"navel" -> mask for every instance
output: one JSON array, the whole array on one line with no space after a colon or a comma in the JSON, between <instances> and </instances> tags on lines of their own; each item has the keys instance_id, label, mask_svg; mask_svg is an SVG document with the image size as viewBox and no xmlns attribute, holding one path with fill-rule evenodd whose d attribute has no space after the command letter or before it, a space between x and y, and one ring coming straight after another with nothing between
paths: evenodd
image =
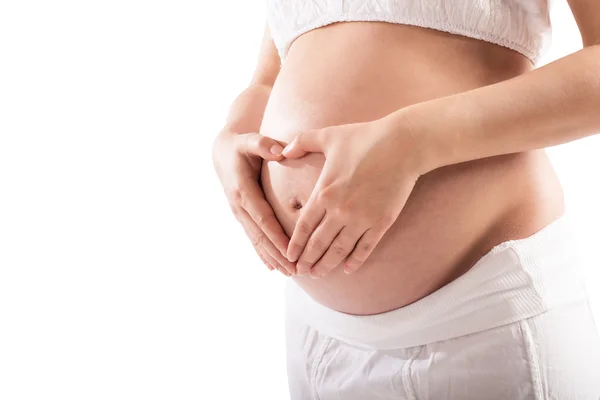
<instances>
[{"instance_id":1,"label":"navel","mask_svg":"<svg viewBox=\"0 0 600 400\"><path fill-rule=\"evenodd\" d=\"M292 197L290 200L290 204L292 209L295 210L300 210L303 206L300 200L296 197Z\"/></svg>"}]
</instances>

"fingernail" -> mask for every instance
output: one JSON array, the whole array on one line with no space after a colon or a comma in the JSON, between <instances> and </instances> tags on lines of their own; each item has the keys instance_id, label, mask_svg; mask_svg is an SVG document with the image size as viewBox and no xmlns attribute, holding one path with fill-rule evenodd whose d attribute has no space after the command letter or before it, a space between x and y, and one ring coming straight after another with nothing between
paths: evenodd
<instances>
[{"instance_id":1,"label":"fingernail","mask_svg":"<svg viewBox=\"0 0 600 400\"><path fill-rule=\"evenodd\" d=\"M287 146L282 150L282 154L285 156L290 153L291 145L289 145Z\"/></svg>"},{"instance_id":2,"label":"fingernail","mask_svg":"<svg viewBox=\"0 0 600 400\"><path fill-rule=\"evenodd\" d=\"M318 273L311 272L311 274L310 275L312 279L318 279L322 276Z\"/></svg>"},{"instance_id":3,"label":"fingernail","mask_svg":"<svg viewBox=\"0 0 600 400\"><path fill-rule=\"evenodd\" d=\"M284 150L282 146L278 144L274 144L270 149L270 152L275 155L281 155L283 150Z\"/></svg>"}]
</instances>

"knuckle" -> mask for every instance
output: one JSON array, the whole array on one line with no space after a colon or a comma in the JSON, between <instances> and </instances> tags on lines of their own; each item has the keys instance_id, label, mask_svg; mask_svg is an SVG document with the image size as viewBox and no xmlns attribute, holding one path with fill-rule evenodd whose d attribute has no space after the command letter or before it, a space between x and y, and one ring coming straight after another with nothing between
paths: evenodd
<instances>
[{"instance_id":1,"label":"knuckle","mask_svg":"<svg viewBox=\"0 0 600 400\"><path fill-rule=\"evenodd\" d=\"M322 251L326 249L327 246L326 245L324 241L319 238L315 238L310 240L310 247L318 251Z\"/></svg>"},{"instance_id":2,"label":"knuckle","mask_svg":"<svg viewBox=\"0 0 600 400\"><path fill-rule=\"evenodd\" d=\"M257 147L263 149L265 149L270 145L271 141L266 137L262 135L259 135L257 139Z\"/></svg>"},{"instance_id":3,"label":"knuckle","mask_svg":"<svg viewBox=\"0 0 600 400\"><path fill-rule=\"evenodd\" d=\"M263 229L265 222L265 215L261 214L260 214L256 216L255 221L256 225L260 228L258 229L265 230Z\"/></svg>"},{"instance_id":4,"label":"knuckle","mask_svg":"<svg viewBox=\"0 0 600 400\"><path fill-rule=\"evenodd\" d=\"M351 208L350 207L345 205L341 205L333 209L332 212L333 218L337 220L338 221L347 221L352 219L353 221L357 216L361 215L360 214L356 212Z\"/></svg>"},{"instance_id":5,"label":"knuckle","mask_svg":"<svg viewBox=\"0 0 600 400\"><path fill-rule=\"evenodd\" d=\"M265 240L266 239L264 234L262 233L257 233L252 240L253 245L256 247L262 246L264 244Z\"/></svg>"},{"instance_id":6,"label":"knuckle","mask_svg":"<svg viewBox=\"0 0 600 400\"><path fill-rule=\"evenodd\" d=\"M319 190L315 197L315 200L317 204L322 205L327 204L333 201L335 196L334 190L328 187L327 188L323 188Z\"/></svg>"},{"instance_id":7,"label":"knuckle","mask_svg":"<svg viewBox=\"0 0 600 400\"><path fill-rule=\"evenodd\" d=\"M263 230L272 222L273 215L269 214L261 213L262 214L257 215L256 220L255 222L260 229Z\"/></svg>"},{"instance_id":8,"label":"knuckle","mask_svg":"<svg viewBox=\"0 0 600 400\"><path fill-rule=\"evenodd\" d=\"M335 243L337 244L333 244L331 248L332 252L338 257L343 257L347 255L349 251L347 248L340 243Z\"/></svg>"},{"instance_id":9,"label":"knuckle","mask_svg":"<svg viewBox=\"0 0 600 400\"><path fill-rule=\"evenodd\" d=\"M361 243L358 249L360 252L361 257L359 258L363 258L362 255L365 255L369 253L374 249L374 245L373 242L367 241L369 242L365 242ZM365 259L361 260L364 261L364 260Z\"/></svg>"},{"instance_id":10,"label":"knuckle","mask_svg":"<svg viewBox=\"0 0 600 400\"><path fill-rule=\"evenodd\" d=\"M379 223L386 228L390 227L395 222L396 218L396 216L395 216L390 213L386 213L386 214L381 215L379 219Z\"/></svg>"},{"instance_id":11,"label":"knuckle","mask_svg":"<svg viewBox=\"0 0 600 400\"><path fill-rule=\"evenodd\" d=\"M228 190L228 199L229 197L231 203L236 204L241 204L242 201L244 196L244 192L242 188L238 186L234 186Z\"/></svg>"},{"instance_id":12,"label":"knuckle","mask_svg":"<svg viewBox=\"0 0 600 400\"><path fill-rule=\"evenodd\" d=\"M300 233L303 235L307 236L311 234L313 229L312 228L309 224L303 221L299 221L295 229Z\"/></svg>"}]
</instances>

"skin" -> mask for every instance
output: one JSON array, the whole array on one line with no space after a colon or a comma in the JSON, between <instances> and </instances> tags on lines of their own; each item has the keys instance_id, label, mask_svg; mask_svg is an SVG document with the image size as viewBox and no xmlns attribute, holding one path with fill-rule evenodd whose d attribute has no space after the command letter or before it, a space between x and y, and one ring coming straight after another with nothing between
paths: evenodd
<instances>
[{"instance_id":1,"label":"skin","mask_svg":"<svg viewBox=\"0 0 600 400\"><path fill-rule=\"evenodd\" d=\"M352 314L372 314L394 309L413 302L442 287L465 272L493 246L503 241L529 236L556 218L562 211L561 189L544 151L489 158L439 168L418 178L399 216L389 228L363 265L350 275L338 266L316 280L306 273L292 277L313 299L330 308ZM484 42L416 27L395 24L354 22L317 29L301 36L293 44L271 92L260 129L261 134L287 144L306 132L379 120L399 109L503 81L528 72L533 67L527 58L511 50ZM327 156L315 151L301 157L264 162L260 177L265 196L288 235L292 236L326 170ZM379 215L386 206L388 194L375 193L364 194L369 205L347 212L351 217ZM377 172L364 180L376 182L391 172L401 173L397 163L407 153L399 149L398 159L389 167L373 152ZM350 155L339 157L342 163L377 144L375 130L364 135L365 141ZM355 189L351 189L338 199L343 203ZM323 245L311 238L310 243L322 250ZM352 174L345 174L344 179L352 179ZM347 140L342 133L341 145Z\"/></svg>"},{"instance_id":2,"label":"skin","mask_svg":"<svg viewBox=\"0 0 600 400\"><path fill-rule=\"evenodd\" d=\"M394 309L422 298L464 273L496 243L532 234L562 213L562 192L544 152L531 150L549 145L534 139L554 128L553 140L562 142L581 137L592 128L595 96L565 97L571 87L575 96L590 85L592 71L584 83L576 86L570 74L563 87L548 84L569 71L580 70L582 62L592 64L595 52L574 61L562 60L564 66L534 80L529 62L522 56L500 46L415 27L373 23L336 24L309 32L295 41L282 70L267 31L253 82L232 106L229 121L215 142L213 158L229 200L263 260L272 268L289 269L295 279L315 300L340 311L357 314L371 314ZM595 47L597 6L583 0L571 3L587 48ZM266 152L273 144L289 145L285 157ZM562 105L576 99L570 115L547 103ZM523 106L510 108L519 93ZM238 140L246 134L260 144L251 148L252 140ZM536 120L541 129L531 129ZM342 264L353 274L344 274ZM264 158L261 170L256 164ZM545 89L546 96L535 95Z\"/></svg>"},{"instance_id":3,"label":"skin","mask_svg":"<svg viewBox=\"0 0 600 400\"><path fill-rule=\"evenodd\" d=\"M503 82L406 107L375 121L308 131L300 134L283 151L285 158L299 158L310 152L324 153L326 160L323 171L291 238L287 253L289 260L299 261L298 274L309 273L317 279L342 263L347 273L355 272L366 260L399 215L411 192L418 177L440 167L493 156L535 150L567 142L600 132L600 3L589 0L572 0L570 4L581 31L585 48L581 51L538 69ZM373 200L381 205L377 213L365 211ZM440 116L432 120L431 115Z\"/></svg>"},{"instance_id":4,"label":"skin","mask_svg":"<svg viewBox=\"0 0 600 400\"><path fill-rule=\"evenodd\" d=\"M279 58L273 46L268 30L266 29L257 67L249 87L241 93L232 105L225 126L213 143L213 163L228 199L232 211L242 226L260 258L269 270L277 270L287 276L295 273L295 264L288 261L284 255L290 239L284 232L271 207L266 201L259 183L260 171L263 159L275 161L282 159L283 146L275 140L258 134L265 107L279 70Z\"/></svg>"}]
</instances>

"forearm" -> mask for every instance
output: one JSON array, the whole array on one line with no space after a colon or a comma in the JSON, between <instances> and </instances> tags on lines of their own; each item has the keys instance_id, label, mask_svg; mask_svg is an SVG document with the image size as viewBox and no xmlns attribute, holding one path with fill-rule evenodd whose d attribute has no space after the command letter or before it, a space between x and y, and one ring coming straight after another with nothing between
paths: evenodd
<instances>
[{"instance_id":1,"label":"forearm","mask_svg":"<svg viewBox=\"0 0 600 400\"><path fill-rule=\"evenodd\" d=\"M389 117L394 121L409 125L411 130L421 143L423 163L431 170L441 166L492 156L526 151L557 145L600 132L600 46L590 46L585 49L525 74L503 82L454 95L417 104L398 111Z\"/></svg>"},{"instance_id":2,"label":"forearm","mask_svg":"<svg viewBox=\"0 0 600 400\"><path fill-rule=\"evenodd\" d=\"M225 131L240 133L258 132L260 128L265 110L272 88L266 84L253 83L246 89L235 99L230 108L225 125L223 129Z\"/></svg>"}]
</instances>

